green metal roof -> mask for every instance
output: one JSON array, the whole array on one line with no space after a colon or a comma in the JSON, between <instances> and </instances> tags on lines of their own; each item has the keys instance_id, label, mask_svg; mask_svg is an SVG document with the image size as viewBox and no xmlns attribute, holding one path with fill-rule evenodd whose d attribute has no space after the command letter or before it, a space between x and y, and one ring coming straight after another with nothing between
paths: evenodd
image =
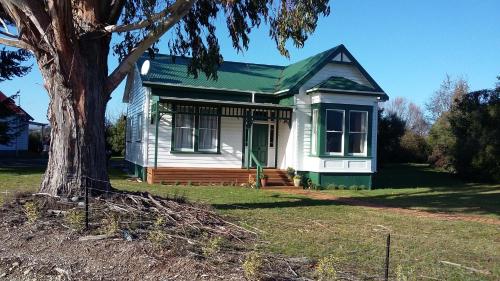
<instances>
[{"instance_id":1,"label":"green metal roof","mask_svg":"<svg viewBox=\"0 0 500 281\"><path fill-rule=\"evenodd\" d=\"M330 88L338 90L346 90L367 91L384 92L356 61L343 45L340 45L287 66L271 65L224 61L217 72L218 80L208 79L204 73L199 73L198 78L188 74L187 69L190 59L184 57L158 54L152 59L146 54L139 59L137 63L139 70L146 59L150 61L150 69L146 75L141 75L144 84L155 84L173 87L196 88L244 92L253 92L265 94L285 94L295 91L335 57L338 53L343 52L347 53L355 65L359 67L368 80L373 84L374 88L367 87L350 80L339 77L333 77L321 83L321 88Z\"/></svg>"},{"instance_id":2,"label":"green metal roof","mask_svg":"<svg viewBox=\"0 0 500 281\"><path fill-rule=\"evenodd\" d=\"M346 78L342 77L333 76L328 79L313 87L313 88L333 90L344 91L352 91L373 92L378 92L374 88L360 84L356 82Z\"/></svg>"}]
</instances>

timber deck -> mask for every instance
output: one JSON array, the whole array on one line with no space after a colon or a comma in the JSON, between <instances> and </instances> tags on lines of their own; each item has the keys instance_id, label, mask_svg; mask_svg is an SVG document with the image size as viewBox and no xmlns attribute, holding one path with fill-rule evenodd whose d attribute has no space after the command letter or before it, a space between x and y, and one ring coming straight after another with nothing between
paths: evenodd
<instances>
[{"instance_id":1,"label":"timber deck","mask_svg":"<svg viewBox=\"0 0 500 281\"><path fill-rule=\"evenodd\" d=\"M177 185L226 185L239 186L248 183L249 179L249 175L255 180L256 170L254 169L234 169L212 168L147 168L147 182L150 184L156 183ZM287 186L289 187L294 185L287 177L286 171L278 169L264 169L264 174L268 176L268 182L267 186L283 187Z\"/></svg>"}]
</instances>

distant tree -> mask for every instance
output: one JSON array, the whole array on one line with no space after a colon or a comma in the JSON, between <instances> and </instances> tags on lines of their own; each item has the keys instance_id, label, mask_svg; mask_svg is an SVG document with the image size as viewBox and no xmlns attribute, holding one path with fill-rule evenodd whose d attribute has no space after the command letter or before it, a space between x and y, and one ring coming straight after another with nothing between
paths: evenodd
<instances>
[{"instance_id":1,"label":"distant tree","mask_svg":"<svg viewBox=\"0 0 500 281\"><path fill-rule=\"evenodd\" d=\"M434 166L450 172L454 172L455 170L453 165L454 157L452 152L456 142L456 136L452 133L448 115L449 117L449 112L444 112L434 123L429 132L428 141L430 148L429 163Z\"/></svg>"},{"instance_id":2,"label":"distant tree","mask_svg":"<svg viewBox=\"0 0 500 281\"><path fill-rule=\"evenodd\" d=\"M31 66L27 66L23 64L26 61L32 56L28 51L24 50L10 51L3 48L0 52L0 82L11 79L14 77L20 77L25 75L31 70Z\"/></svg>"},{"instance_id":3,"label":"distant tree","mask_svg":"<svg viewBox=\"0 0 500 281\"><path fill-rule=\"evenodd\" d=\"M458 174L469 179L500 182L500 87L493 90L483 90L470 93L464 96L460 101L453 105L450 111L449 120L451 132L455 137L455 143L451 154L453 155L453 164Z\"/></svg>"},{"instance_id":4,"label":"distant tree","mask_svg":"<svg viewBox=\"0 0 500 281\"><path fill-rule=\"evenodd\" d=\"M108 146L111 150L113 155L124 156L125 152L125 144L126 122L126 116L122 114L114 123L110 122L107 126L106 133L106 141Z\"/></svg>"},{"instance_id":5,"label":"distant tree","mask_svg":"<svg viewBox=\"0 0 500 281\"><path fill-rule=\"evenodd\" d=\"M429 101L426 105L426 109L428 114L428 119L433 123L437 121L444 113L450 110L455 100L459 100L465 95L469 92L468 82L462 77L457 78L459 79L453 80L447 73L445 78L442 82L439 89L434 92Z\"/></svg>"},{"instance_id":6,"label":"distant tree","mask_svg":"<svg viewBox=\"0 0 500 281\"><path fill-rule=\"evenodd\" d=\"M426 163L429 157L430 149L426 136L421 135L410 130L406 130L400 141L401 150L400 157L400 162L417 163Z\"/></svg>"},{"instance_id":7,"label":"distant tree","mask_svg":"<svg viewBox=\"0 0 500 281\"><path fill-rule=\"evenodd\" d=\"M389 115L393 114L397 116L405 122L407 130L412 132L418 135L423 136L427 134L429 129L429 125L424 116L423 110L416 104L407 100L406 98L402 97L397 97L384 106L385 112Z\"/></svg>"},{"instance_id":8,"label":"distant tree","mask_svg":"<svg viewBox=\"0 0 500 281\"><path fill-rule=\"evenodd\" d=\"M378 125L378 148L377 152L379 164L382 165L388 163L397 162L401 162L401 139L405 133L406 129L405 128L406 126L405 121L400 118L397 114L393 112L388 114L383 114L383 110L379 110L378 115L379 120Z\"/></svg>"},{"instance_id":9,"label":"distant tree","mask_svg":"<svg viewBox=\"0 0 500 281\"><path fill-rule=\"evenodd\" d=\"M429 133L428 139L430 150L429 163L436 167L452 172L456 171L453 164L454 156L452 151L456 143L456 136L452 133L449 120L450 112L451 108L457 103L461 101L468 92L469 88L467 81L460 77L454 81L449 75L446 75L439 88L433 95L430 100L426 105L428 118L433 123Z\"/></svg>"}]
</instances>

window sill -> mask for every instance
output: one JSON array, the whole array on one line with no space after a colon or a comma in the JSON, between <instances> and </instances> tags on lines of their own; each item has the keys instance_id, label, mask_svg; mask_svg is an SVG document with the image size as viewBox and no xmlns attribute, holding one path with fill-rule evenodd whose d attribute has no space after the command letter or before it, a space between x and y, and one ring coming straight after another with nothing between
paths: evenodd
<instances>
[{"instance_id":1,"label":"window sill","mask_svg":"<svg viewBox=\"0 0 500 281\"><path fill-rule=\"evenodd\" d=\"M311 157L326 158L330 158L347 159L373 159L373 157L372 156L360 155L335 155L323 154L321 155L308 155Z\"/></svg>"},{"instance_id":2,"label":"window sill","mask_svg":"<svg viewBox=\"0 0 500 281\"><path fill-rule=\"evenodd\" d=\"M215 152L209 151L181 151L171 150L170 153L173 154L221 154L220 152L214 151Z\"/></svg>"}]
</instances>

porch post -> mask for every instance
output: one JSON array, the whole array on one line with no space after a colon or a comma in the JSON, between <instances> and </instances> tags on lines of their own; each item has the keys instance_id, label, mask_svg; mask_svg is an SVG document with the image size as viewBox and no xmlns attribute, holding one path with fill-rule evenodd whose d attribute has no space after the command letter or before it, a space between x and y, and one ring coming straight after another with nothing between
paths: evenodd
<instances>
[{"instance_id":1,"label":"porch post","mask_svg":"<svg viewBox=\"0 0 500 281\"><path fill-rule=\"evenodd\" d=\"M248 142L248 157L247 168L248 170L251 166L251 162L252 162L251 158L252 148L253 130L253 125L252 112L250 111L249 125Z\"/></svg>"},{"instance_id":2,"label":"porch post","mask_svg":"<svg viewBox=\"0 0 500 281\"><path fill-rule=\"evenodd\" d=\"M158 100L154 102L156 107L155 110L155 146L154 165L155 169L157 168L158 156L158 140L159 124L160 120L159 113L159 102Z\"/></svg>"}]
</instances>

